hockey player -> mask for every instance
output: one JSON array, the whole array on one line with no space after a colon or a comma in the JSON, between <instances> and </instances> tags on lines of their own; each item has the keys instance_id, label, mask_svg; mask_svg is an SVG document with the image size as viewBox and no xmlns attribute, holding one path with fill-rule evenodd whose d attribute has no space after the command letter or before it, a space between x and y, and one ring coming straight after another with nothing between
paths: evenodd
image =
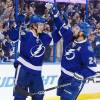
<instances>
[{"instance_id":1,"label":"hockey player","mask_svg":"<svg viewBox=\"0 0 100 100\"><path fill-rule=\"evenodd\" d=\"M21 35L20 38L21 43L20 46L20 54L18 59L17 59L19 63L19 65L17 69L16 77L15 82L15 87L18 86L28 91L28 88L30 93L31 91L31 93L40 91L44 89L43 86L43 82L41 76L41 74L43 59L46 47L48 46L51 40L51 37L47 34L43 32L45 19L41 17L37 16L32 16L30 19L30 27L31 27L29 31L25 31L19 34ZM23 95L15 91L14 92L14 100L26 100L26 97ZM14 41L20 36L17 35L19 35L17 30L13 31L9 33L9 37ZM40 95L32 97L32 100L43 100L43 95Z\"/></svg>"},{"instance_id":2,"label":"hockey player","mask_svg":"<svg viewBox=\"0 0 100 100\"><path fill-rule=\"evenodd\" d=\"M95 73L95 72L90 69L92 67L96 67L96 63L95 59L94 54L90 45L88 42L87 37L89 26L88 24L84 22L79 25L74 25L72 29L66 24L61 19L59 16L59 12L57 11L55 7L53 7L50 3L49 8L50 9L52 8L52 14L54 14L54 21L57 28L52 34L54 42L57 43L62 37L63 39L63 51L61 63L61 75L58 82L58 85L70 83L72 84L63 88L59 88L57 91L57 95L61 96L61 100L76 100L85 83L87 78L91 77L96 74ZM48 3L46 6L47 7ZM51 8L50 7L51 5Z\"/></svg>"}]
</instances>

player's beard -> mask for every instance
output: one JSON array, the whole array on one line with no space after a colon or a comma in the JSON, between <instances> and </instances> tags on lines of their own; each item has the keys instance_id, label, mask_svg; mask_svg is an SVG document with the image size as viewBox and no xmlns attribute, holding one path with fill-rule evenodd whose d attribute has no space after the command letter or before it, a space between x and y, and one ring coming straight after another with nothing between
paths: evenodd
<instances>
[{"instance_id":1,"label":"player's beard","mask_svg":"<svg viewBox=\"0 0 100 100\"><path fill-rule=\"evenodd\" d=\"M73 35L73 40L77 40L79 38L79 34L74 36Z\"/></svg>"}]
</instances>

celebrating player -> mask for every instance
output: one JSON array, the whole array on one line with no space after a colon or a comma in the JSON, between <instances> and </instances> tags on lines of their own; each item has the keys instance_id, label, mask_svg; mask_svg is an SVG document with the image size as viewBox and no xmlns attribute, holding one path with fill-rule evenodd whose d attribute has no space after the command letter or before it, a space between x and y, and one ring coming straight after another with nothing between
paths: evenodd
<instances>
[{"instance_id":1,"label":"celebrating player","mask_svg":"<svg viewBox=\"0 0 100 100\"><path fill-rule=\"evenodd\" d=\"M19 64L17 69L15 81L15 87L19 87L27 91L32 92L30 93L37 92L45 89L43 87L43 82L41 76L41 72L43 60L44 55L46 47L48 46L51 40L51 37L47 34L43 32L44 28L44 24L46 20L43 18L39 16L32 16L30 19L30 30L25 31L21 32L19 32L21 34L18 34L18 32L16 29L14 29L9 32L9 36L11 40L15 41L19 36L20 35L20 42L21 40L20 47L20 52L19 56L17 60ZM20 93L17 92L19 91L14 90L14 100L26 100L26 96L25 96ZM40 95L32 97L32 100L43 100L43 95Z\"/></svg>"},{"instance_id":2,"label":"celebrating player","mask_svg":"<svg viewBox=\"0 0 100 100\"><path fill-rule=\"evenodd\" d=\"M76 100L85 83L87 78L91 77L96 74L95 73L95 72L90 69L92 67L96 67L96 62L92 48L88 42L87 37L87 36L89 32L89 25L85 22L81 23L78 25L74 25L72 29L65 23L62 20L59 16L59 11L55 8L57 7L53 7L52 4L46 4L46 7L52 11L51 14L53 15L55 24L57 29L52 34L54 42L57 43L62 37L63 39L63 51L61 63L61 75L58 82L58 85L70 83L72 84L63 88L59 88L57 91L57 95L61 96L61 100Z\"/></svg>"}]
</instances>

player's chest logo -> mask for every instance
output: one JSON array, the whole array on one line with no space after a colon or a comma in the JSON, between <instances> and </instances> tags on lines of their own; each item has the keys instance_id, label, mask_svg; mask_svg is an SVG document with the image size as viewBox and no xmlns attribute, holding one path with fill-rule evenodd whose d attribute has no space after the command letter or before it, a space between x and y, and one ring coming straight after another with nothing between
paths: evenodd
<instances>
[{"instance_id":1,"label":"player's chest logo","mask_svg":"<svg viewBox=\"0 0 100 100\"><path fill-rule=\"evenodd\" d=\"M70 49L65 51L65 56L67 60L73 60L75 57L75 49Z\"/></svg>"},{"instance_id":2,"label":"player's chest logo","mask_svg":"<svg viewBox=\"0 0 100 100\"><path fill-rule=\"evenodd\" d=\"M45 47L41 44L39 45L37 45L31 48L30 53L31 53L31 57L39 57L43 56L45 51Z\"/></svg>"}]
</instances>

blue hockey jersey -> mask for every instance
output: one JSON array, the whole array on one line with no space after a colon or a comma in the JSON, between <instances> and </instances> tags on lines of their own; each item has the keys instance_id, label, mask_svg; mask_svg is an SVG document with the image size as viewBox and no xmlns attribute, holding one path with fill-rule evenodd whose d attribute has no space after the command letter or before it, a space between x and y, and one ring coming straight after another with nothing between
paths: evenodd
<instances>
[{"instance_id":1,"label":"blue hockey jersey","mask_svg":"<svg viewBox=\"0 0 100 100\"><path fill-rule=\"evenodd\" d=\"M32 34L35 34L31 32L33 31L25 31L21 33L20 42L21 40L20 49L20 54L18 60L20 63L30 69L35 70L41 70L41 66L43 62L43 59L46 47L48 46L51 40L51 37L45 33L38 34L40 35L37 37ZM19 34L18 30L14 29L12 29L9 33L9 35L10 39L14 41L19 38Z\"/></svg>"},{"instance_id":2,"label":"blue hockey jersey","mask_svg":"<svg viewBox=\"0 0 100 100\"><path fill-rule=\"evenodd\" d=\"M61 19L58 17L56 17L55 20L55 24L58 29L58 30L59 31L55 30L52 35L53 37L54 42L56 43L61 39L59 38L63 38L63 51L61 63L62 68L67 71L67 70L71 72L72 72L76 73L75 72L85 77L85 78L91 76L95 74L96 73L89 69L91 67L95 67L96 65L96 63L94 55L92 48L89 44L86 38L84 41L79 42L73 41L73 31L72 33L70 26L69 28L66 24L62 23L61 25Z\"/></svg>"}]
</instances>

